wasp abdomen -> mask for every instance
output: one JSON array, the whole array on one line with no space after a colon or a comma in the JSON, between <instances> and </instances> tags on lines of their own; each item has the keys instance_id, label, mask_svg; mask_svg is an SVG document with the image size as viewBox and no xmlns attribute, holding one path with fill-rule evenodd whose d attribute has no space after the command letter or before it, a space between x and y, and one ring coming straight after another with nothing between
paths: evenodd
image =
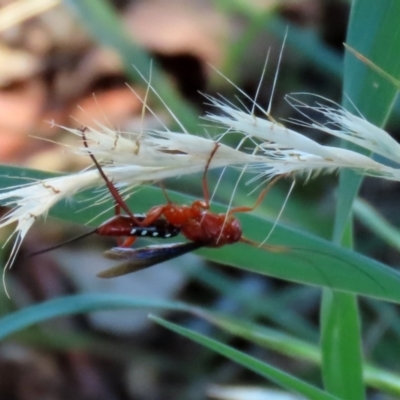
<instances>
[{"instance_id":1,"label":"wasp abdomen","mask_svg":"<svg viewBox=\"0 0 400 400\"><path fill-rule=\"evenodd\" d=\"M168 238L176 236L180 233L181 229L167 221L165 218L159 218L152 222L150 225L142 226L137 223L128 216L124 215L117 215L104 223L95 231L100 235L107 236L126 237L130 236L139 237ZM147 215L141 214L134 214L135 219L140 222L144 221Z\"/></svg>"}]
</instances>

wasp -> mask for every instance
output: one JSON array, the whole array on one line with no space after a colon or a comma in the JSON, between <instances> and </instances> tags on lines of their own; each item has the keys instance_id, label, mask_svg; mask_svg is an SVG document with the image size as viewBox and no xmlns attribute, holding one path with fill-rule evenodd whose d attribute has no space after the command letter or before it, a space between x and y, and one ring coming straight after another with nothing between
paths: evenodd
<instances>
[{"instance_id":1,"label":"wasp","mask_svg":"<svg viewBox=\"0 0 400 400\"><path fill-rule=\"evenodd\" d=\"M272 186L279 177L274 179L259 195L254 205L250 207L245 206L235 207L224 213L215 213L210 210L210 199L207 175L211 161L218 150L220 144L216 143L206 163L202 178L203 200L195 200L191 205L183 205L172 203L166 195L168 203L152 207L147 213L140 216L133 214L114 185L104 172L96 158L90 151L85 134L85 129L81 129L82 138L89 155L99 172L116 204L116 212L119 213L121 209L125 211L125 216L117 215L96 229L95 233L102 235L119 236L128 236L128 238L117 247L112 248L104 253L107 258L124 261L124 263L100 273L99 276L104 278L118 276L137 271L180 256L203 247L209 247L216 248L239 242L245 243L271 251L285 251L285 247L277 246L261 245L248 239L243 236L240 221L234 214L245 212L251 212L261 203ZM160 244L137 248L130 248L138 236L148 236L160 238L166 238L178 235L182 234L188 241L174 244Z\"/></svg>"},{"instance_id":2,"label":"wasp","mask_svg":"<svg viewBox=\"0 0 400 400\"><path fill-rule=\"evenodd\" d=\"M285 251L286 247L280 246L261 245L248 239L243 236L240 221L234 214L253 211L262 201L272 186L280 176L271 181L267 187L262 190L253 206L249 207L245 206L235 207L224 213L215 213L210 210L210 199L207 175L211 161L218 150L220 144L216 143L206 163L202 178L203 200L195 200L191 205L181 205L171 202L167 196L168 203L152 207L146 214L133 214L115 186L104 172L96 158L90 150L85 134L86 127L81 129L83 142L95 166L98 170L115 202L115 209L116 215L93 230L71 240L47 249L32 253L31 256L40 254L60 247L71 242L93 234L118 237L118 246L104 253L105 257L116 260L125 261L121 264L99 273L100 277L106 278L118 276L137 271L180 256L203 247L218 248L227 245L242 242L271 251L280 252ZM177 236L181 234L189 241L185 242L153 245L140 248L130 248L138 237L148 237L165 239ZM125 211L126 215L121 215L121 210Z\"/></svg>"}]
</instances>

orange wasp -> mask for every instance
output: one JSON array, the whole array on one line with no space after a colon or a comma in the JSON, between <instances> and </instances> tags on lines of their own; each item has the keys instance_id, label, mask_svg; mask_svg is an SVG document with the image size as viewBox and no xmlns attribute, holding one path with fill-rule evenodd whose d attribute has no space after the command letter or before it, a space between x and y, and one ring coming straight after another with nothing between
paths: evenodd
<instances>
[{"instance_id":1,"label":"orange wasp","mask_svg":"<svg viewBox=\"0 0 400 400\"><path fill-rule=\"evenodd\" d=\"M90 151L85 133L86 128L82 128L81 132L84 144L93 162L98 170L115 202L115 209L116 215L105 222L95 229L80 236L52 247L32 253L29 256L39 255L95 233L102 236L124 237L124 240L118 239L118 246L103 253L107 258L125 261L121 264L99 273L100 277L106 278L118 276L137 271L180 256L203 247L209 247L216 248L239 242L246 243L256 247L260 247L268 251L285 252L287 247L262 245L243 237L240 222L234 214L253 211L262 201L272 186L281 177L276 177L259 195L254 205L250 207L243 206L231 208L227 213L215 213L210 210L210 200L207 175L210 164L219 147L217 142L207 161L204 171L202 181L204 200L196 200L190 205L179 205L171 202L167 197L168 203L152 207L146 214L134 214L123 199L118 190L104 172L98 161ZM137 237L168 238L181 234L190 241L177 243L152 245L140 248L131 248ZM127 215L120 215L122 209Z\"/></svg>"},{"instance_id":2,"label":"orange wasp","mask_svg":"<svg viewBox=\"0 0 400 400\"><path fill-rule=\"evenodd\" d=\"M98 228L94 232L101 235L118 236L127 236L126 240L114 248L104 253L107 258L126 261L124 263L100 273L99 277L114 277L137 271L176 257L203 247L211 247L215 248L239 242L245 243L271 251L285 251L285 247L262 245L243 237L240 222L236 217L236 213L253 211L262 201L271 187L279 177L274 179L259 195L254 205L250 207L243 206L230 209L227 213L215 213L210 210L210 199L207 178L208 170L212 159L218 150L219 145L217 142L207 161L202 180L204 200L196 200L190 205L180 205L172 203L169 199L167 204L152 207L147 213L140 216L132 213L114 185L106 175L95 157L90 151L85 134L85 129L82 129L82 135L85 147L88 149L88 153L106 184L115 202L117 215L109 220ZM139 236L148 236L166 238L165 231L171 237L181 233L189 242L169 244L160 244L133 249L129 248ZM126 216L119 215L121 209L126 212ZM125 229L125 223L130 225L130 229Z\"/></svg>"}]
</instances>

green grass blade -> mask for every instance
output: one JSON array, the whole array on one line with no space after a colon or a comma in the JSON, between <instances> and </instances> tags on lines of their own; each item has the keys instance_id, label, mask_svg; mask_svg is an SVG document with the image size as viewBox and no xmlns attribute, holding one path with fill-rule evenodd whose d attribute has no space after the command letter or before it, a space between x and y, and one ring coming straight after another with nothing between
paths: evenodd
<instances>
[{"instance_id":1,"label":"green grass blade","mask_svg":"<svg viewBox=\"0 0 400 400\"><path fill-rule=\"evenodd\" d=\"M204 319L215 326L228 332L233 335L244 339L260 346L277 351L281 354L287 355L291 357L313 362L314 363L320 363L320 352L315 340L314 344L297 338L287 333L251 322L243 318L232 317L227 315L202 309L198 309L195 314Z\"/></svg>"},{"instance_id":2,"label":"green grass blade","mask_svg":"<svg viewBox=\"0 0 400 400\"><path fill-rule=\"evenodd\" d=\"M339 293L332 291L326 291L323 298L321 324L322 329L321 334L322 364L325 388L332 393L346 399L362 399L366 396L362 377L363 373L363 362L361 346L359 313L357 299L354 295ZM331 295L329 300L329 292Z\"/></svg>"},{"instance_id":3,"label":"green grass blade","mask_svg":"<svg viewBox=\"0 0 400 400\"><path fill-rule=\"evenodd\" d=\"M400 8L400 3L396 0L384 0L377 2L373 2L366 0L360 0L353 3L350 23L346 43L362 55L370 60L380 68L397 80L400 78L400 58L397 51L400 45L400 33L398 28ZM353 102L364 117L376 125L383 126L391 111L397 92L397 88L383 76L369 66L363 63L351 53L346 52L345 59L344 90L345 96L343 100L343 105L351 110Z\"/></svg>"},{"instance_id":4,"label":"green grass blade","mask_svg":"<svg viewBox=\"0 0 400 400\"><path fill-rule=\"evenodd\" d=\"M249 341L253 343L291 358L295 358L299 360L309 362L315 365L321 365L321 352L318 345L304 340L299 339L279 330L273 329L241 319L219 314L205 310L197 310L196 314L216 326L234 335ZM400 396L400 376L385 370L376 367L370 364L365 364L364 373L364 380L370 387L381 390L391 395Z\"/></svg>"},{"instance_id":5,"label":"green grass blade","mask_svg":"<svg viewBox=\"0 0 400 400\"><path fill-rule=\"evenodd\" d=\"M380 214L379 214L375 208L365 201L360 199L356 199L353 205L353 210L355 215L359 221L361 223L368 228L377 236L394 248L400 251L400 231L388 221Z\"/></svg>"},{"instance_id":6,"label":"green grass blade","mask_svg":"<svg viewBox=\"0 0 400 400\"><path fill-rule=\"evenodd\" d=\"M315 387L272 366L222 343L190 330L156 317L152 316L150 318L155 322L168 329L192 340L226 357L252 371L270 380L288 390L299 394L309 399L321 400L324 399L328 400L337 399L337 397L331 395Z\"/></svg>"},{"instance_id":7,"label":"green grass blade","mask_svg":"<svg viewBox=\"0 0 400 400\"><path fill-rule=\"evenodd\" d=\"M347 399L363 399L365 396L361 376L362 360L359 321L356 299L349 295L325 292L322 310L322 324L323 372L325 385L331 392ZM400 45L400 33L398 29L398 17L400 10L400 5L398 1L386 0L379 2L360 0L352 3L352 10L348 32L347 43L356 50L396 78L400 75L400 59L393 59L394 52L389 49L398 49ZM344 84L344 95L343 105L352 111L354 104L364 117L373 123L382 126L390 113L397 91L383 76L362 63L351 54L347 53L345 57ZM350 215L352 204L359 188L362 178L349 171L344 171L340 177L339 191L333 241L340 242Z\"/></svg>"},{"instance_id":8,"label":"green grass blade","mask_svg":"<svg viewBox=\"0 0 400 400\"><path fill-rule=\"evenodd\" d=\"M353 3L347 41L348 45L396 79L400 79L400 57L396 57L400 42L400 33L398 29L398 16L400 12L400 3L396 0L385 0L378 2L371 2L367 0L360 0ZM383 126L391 112L397 93L397 88L381 74L362 62L351 52L346 52L345 57L344 69L343 106L349 110L358 111L369 121L378 126ZM336 224L334 238L338 239L343 231L349 216L353 200L357 193L362 177L350 171L343 171L341 175L338 200Z\"/></svg>"},{"instance_id":9,"label":"green grass blade","mask_svg":"<svg viewBox=\"0 0 400 400\"><path fill-rule=\"evenodd\" d=\"M140 308L154 309L152 308L180 311L190 311L191 307L182 303L164 300L146 299L137 298L130 296L115 294L85 294L68 296L52 300L28 307L8 315L0 319L0 340L12 334L30 326L53 318L82 313L93 312L101 310L130 309Z\"/></svg>"}]
</instances>

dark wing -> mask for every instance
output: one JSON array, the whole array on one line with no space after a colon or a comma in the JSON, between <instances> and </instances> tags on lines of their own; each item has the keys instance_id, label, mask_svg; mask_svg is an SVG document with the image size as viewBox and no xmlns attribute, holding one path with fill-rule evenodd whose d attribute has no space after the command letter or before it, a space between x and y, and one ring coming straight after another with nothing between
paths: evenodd
<instances>
[{"instance_id":1,"label":"dark wing","mask_svg":"<svg viewBox=\"0 0 400 400\"><path fill-rule=\"evenodd\" d=\"M204 246L203 244L194 242L187 242L183 243L167 244L155 245L133 249L130 248L116 247L103 253L106 258L125 261L125 262L116 266L99 273L98 276L102 278L108 278L115 277L138 271L168 260L175 258Z\"/></svg>"}]
</instances>

